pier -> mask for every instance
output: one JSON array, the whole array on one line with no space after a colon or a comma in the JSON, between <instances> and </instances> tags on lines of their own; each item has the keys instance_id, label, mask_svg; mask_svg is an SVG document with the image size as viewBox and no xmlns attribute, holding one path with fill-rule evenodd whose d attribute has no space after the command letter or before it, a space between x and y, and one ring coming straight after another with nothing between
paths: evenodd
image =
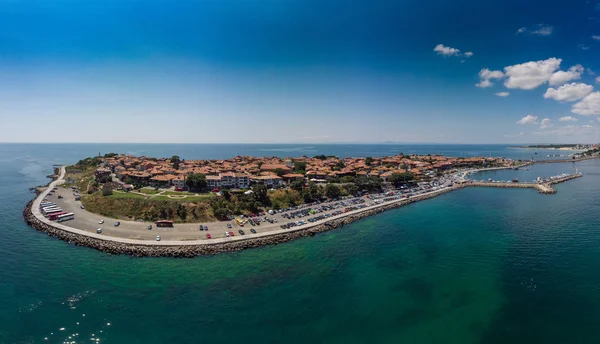
<instances>
[{"instance_id":1,"label":"pier","mask_svg":"<svg viewBox=\"0 0 600 344\"><path fill-rule=\"evenodd\" d=\"M466 187L485 187L508 188L531 188L536 189L539 193L544 194L555 194L557 190L553 188L552 185L561 183L572 179L581 177L583 175L580 173L573 174L558 178L554 178L540 183L531 183L509 182L492 182L468 181L462 184Z\"/></svg>"}]
</instances>

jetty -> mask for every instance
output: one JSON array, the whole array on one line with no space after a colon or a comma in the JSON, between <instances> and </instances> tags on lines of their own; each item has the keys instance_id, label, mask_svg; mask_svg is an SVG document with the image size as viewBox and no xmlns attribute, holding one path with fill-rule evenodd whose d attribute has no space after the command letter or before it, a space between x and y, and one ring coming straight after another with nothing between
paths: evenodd
<instances>
[{"instance_id":1,"label":"jetty","mask_svg":"<svg viewBox=\"0 0 600 344\"><path fill-rule=\"evenodd\" d=\"M575 173L568 175L549 179L549 180L537 183L504 182L493 182L471 181L467 181L462 184L466 187L484 187L507 188L529 188L536 189L539 193L544 194L555 194L557 190L553 188L552 185L557 184L573 179L581 177L583 173Z\"/></svg>"}]
</instances>

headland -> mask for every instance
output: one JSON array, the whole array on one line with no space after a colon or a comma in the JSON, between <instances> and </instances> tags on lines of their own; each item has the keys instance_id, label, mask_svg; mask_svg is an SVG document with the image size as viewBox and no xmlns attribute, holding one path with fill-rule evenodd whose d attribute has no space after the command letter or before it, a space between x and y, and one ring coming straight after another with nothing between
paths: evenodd
<instances>
[{"instance_id":1,"label":"headland","mask_svg":"<svg viewBox=\"0 0 600 344\"><path fill-rule=\"evenodd\" d=\"M93 248L113 254L128 254L136 256L155 256L186 257L232 251L284 242L340 227L367 216L430 198L466 187L515 187L536 189L541 193L555 193L551 185L581 176L580 174L558 176L538 183L498 182L476 182L465 179L466 174L488 169L518 168L532 163L498 158L477 158L463 159L427 156L422 158L410 157L411 162L426 160L427 164L421 164L421 169L403 169L407 157L385 158L369 160L369 165L365 165L366 158L353 158L359 166L373 166L375 172L384 160L397 161L397 165L386 166L388 176L366 174L367 181L381 180L379 185L370 190L363 183L360 190L355 190L358 171L344 175L355 179L327 181L309 180L305 171L301 186L296 176L286 183L277 173L260 175L274 180L282 179L282 185L267 187L263 184L250 185L247 189L237 190L221 186L207 192L211 198L191 201L208 204L213 212L221 206L228 207L226 198L240 197L232 202L254 199L255 214L251 209L233 209L239 213L227 214L218 221L186 222L159 218L148 220L132 218L113 218L89 212L85 202L96 197L112 197L106 191L106 185L118 184L110 158L104 157L96 160L99 164L87 166L82 164L58 169L55 179L25 208L24 215L26 222L36 229L74 244ZM267 193L265 200L271 203L273 193L313 193L319 197L316 201L304 196L298 203L277 209L260 203L263 190ZM72 214L72 218L58 222L43 211L42 203L52 203L64 214ZM188 173L185 178L187 191L152 189L157 192L192 193L192 197L205 194L200 190L193 190L194 173ZM326 166L340 166L339 159L318 157L319 161L332 160ZM126 194L149 187L138 185L131 190L110 190ZM174 227L155 227L165 221ZM314 168L309 159L302 166ZM175 198L178 209L183 209L179 199ZM219 172L218 176L223 181L226 172ZM96 182L102 191L91 189ZM122 188L127 189L129 184L121 181ZM92 176L93 181L85 178L86 173ZM139 202L148 202L147 198L139 198ZM81 191L83 185L87 185L85 193ZM257 180L248 173L246 178ZM446 163L440 163L437 159L444 159ZM170 199L161 201L168 203Z\"/></svg>"}]
</instances>

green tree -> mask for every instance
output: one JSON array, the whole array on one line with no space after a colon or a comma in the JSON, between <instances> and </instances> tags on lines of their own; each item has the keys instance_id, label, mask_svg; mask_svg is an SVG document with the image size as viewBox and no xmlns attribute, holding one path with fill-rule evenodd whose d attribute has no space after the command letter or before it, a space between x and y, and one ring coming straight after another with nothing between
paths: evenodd
<instances>
[{"instance_id":1,"label":"green tree","mask_svg":"<svg viewBox=\"0 0 600 344\"><path fill-rule=\"evenodd\" d=\"M405 173L393 173L388 179L389 182L396 187L401 186L401 185L411 181L414 179L414 175L412 173L408 172L403 172Z\"/></svg>"},{"instance_id":2,"label":"green tree","mask_svg":"<svg viewBox=\"0 0 600 344\"><path fill-rule=\"evenodd\" d=\"M285 174L285 171L284 170L280 168L276 168L274 171L275 174L280 177Z\"/></svg>"},{"instance_id":3,"label":"green tree","mask_svg":"<svg viewBox=\"0 0 600 344\"><path fill-rule=\"evenodd\" d=\"M344 168L345 168L346 165L345 165L344 161L340 159L341 160L338 160L334 167L334 170L340 170Z\"/></svg>"},{"instance_id":4,"label":"green tree","mask_svg":"<svg viewBox=\"0 0 600 344\"><path fill-rule=\"evenodd\" d=\"M179 164L180 166L181 161L180 157L177 155L175 155L171 157L170 161L175 169L179 169Z\"/></svg>"},{"instance_id":5,"label":"green tree","mask_svg":"<svg viewBox=\"0 0 600 344\"><path fill-rule=\"evenodd\" d=\"M183 220L185 220L187 216L187 210L183 204L179 204L177 210L177 215Z\"/></svg>"},{"instance_id":6,"label":"green tree","mask_svg":"<svg viewBox=\"0 0 600 344\"><path fill-rule=\"evenodd\" d=\"M313 157L316 159L323 160L325 160L327 159L327 156L323 155L318 155Z\"/></svg>"},{"instance_id":7,"label":"green tree","mask_svg":"<svg viewBox=\"0 0 600 344\"><path fill-rule=\"evenodd\" d=\"M340 179L341 183L352 183L354 180L355 179L351 176L345 176Z\"/></svg>"},{"instance_id":8,"label":"green tree","mask_svg":"<svg viewBox=\"0 0 600 344\"><path fill-rule=\"evenodd\" d=\"M307 163L302 161L298 161L294 163L294 171L297 173L305 174Z\"/></svg>"},{"instance_id":9,"label":"green tree","mask_svg":"<svg viewBox=\"0 0 600 344\"><path fill-rule=\"evenodd\" d=\"M230 201L231 199L231 194L229 190L225 189L223 191L222 189L222 194L225 200Z\"/></svg>"},{"instance_id":10,"label":"green tree","mask_svg":"<svg viewBox=\"0 0 600 344\"><path fill-rule=\"evenodd\" d=\"M270 205L270 200L268 196L268 189L265 185L260 184L256 185L252 188L254 198L262 205L266 206Z\"/></svg>"},{"instance_id":11,"label":"green tree","mask_svg":"<svg viewBox=\"0 0 600 344\"><path fill-rule=\"evenodd\" d=\"M373 162L373 158L371 157L366 157L365 159L365 163L367 166L371 166L372 162Z\"/></svg>"},{"instance_id":12,"label":"green tree","mask_svg":"<svg viewBox=\"0 0 600 344\"><path fill-rule=\"evenodd\" d=\"M300 191L302 190L304 186L304 182L303 181L295 180L297 181L293 181L290 185L291 188L295 190Z\"/></svg>"},{"instance_id":13,"label":"green tree","mask_svg":"<svg viewBox=\"0 0 600 344\"><path fill-rule=\"evenodd\" d=\"M325 195L330 198L334 199L339 197L341 192L338 186L334 184L327 184L326 188L325 189Z\"/></svg>"},{"instance_id":14,"label":"green tree","mask_svg":"<svg viewBox=\"0 0 600 344\"><path fill-rule=\"evenodd\" d=\"M344 187L349 195L355 195L359 191L357 186L356 185L351 183L344 186Z\"/></svg>"},{"instance_id":15,"label":"green tree","mask_svg":"<svg viewBox=\"0 0 600 344\"><path fill-rule=\"evenodd\" d=\"M187 176L186 181L186 185L189 189L197 191L201 191L203 190L207 187L206 176L203 174L198 173L196 174L191 174Z\"/></svg>"}]
</instances>

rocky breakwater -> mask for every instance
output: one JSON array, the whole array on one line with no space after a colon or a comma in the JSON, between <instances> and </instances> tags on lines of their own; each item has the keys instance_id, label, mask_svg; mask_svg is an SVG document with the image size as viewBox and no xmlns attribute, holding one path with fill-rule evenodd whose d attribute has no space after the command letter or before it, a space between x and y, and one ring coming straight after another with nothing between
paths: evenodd
<instances>
[{"instance_id":1,"label":"rocky breakwater","mask_svg":"<svg viewBox=\"0 0 600 344\"><path fill-rule=\"evenodd\" d=\"M129 244L116 241L99 239L67 231L43 222L35 216L32 211L33 200L28 203L23 212L24 219L26 223L37 230L75 245L93 248L111 254L122 254L140 257L193 257L201 255L212 255L224 252L233 252L245 249L277 244L308 236L338 228L358 220L387 210L401 207L405 205L432 198L437 196L463 187L462 184L439 191L413 197L409 199L395 200L372 207L352 212L344 216L311 226L307 225L287 232L253 238L249 236L241 240L234 240L223 243L210 243L194 245L187 245L183 244L179 246L167 245Z\"/></svg>"}]
</instances>

